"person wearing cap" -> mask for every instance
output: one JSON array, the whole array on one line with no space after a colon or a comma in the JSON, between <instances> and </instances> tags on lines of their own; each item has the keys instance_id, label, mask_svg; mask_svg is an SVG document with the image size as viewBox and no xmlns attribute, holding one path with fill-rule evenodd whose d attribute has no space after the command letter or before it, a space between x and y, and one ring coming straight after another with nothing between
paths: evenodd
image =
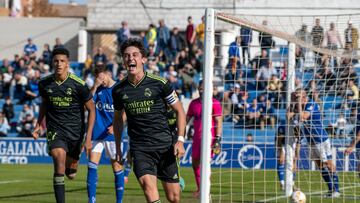
<instances>
[{"instance_id":1,"label":"person wearing cap","mask_svg":"<svg viewBox=\"0 0 360 203\"><path fill-rule=\"evenodd\" d=\"M31 58L36 58L37 47L34 43L33 45L33 42L31 38L28 38L27 42L28 40L28 42L24 47L24 55L29 56Z\"/></svg>"},{"instance_id":2,"label":"person wearing cap","mask_svg":"<svg viewBox=\"0 0 360 203\"><path fill-rule=\"evenodd\" d=\"M65 183L64 174L71 180L75 178L80 156L84 147L87 155L91 152L92 145L91 140L91 136L85 136L85 120L84 111L86 107L88 114L87 121L88 119L86 135L91 135L94 126L95 116L95 108L91 93L84 81L69 72L69 51L64 48L57 48L52 51L52 63L55 73L43 78L39 82L39 91L42 101L40 105L40 110L37 122L32 133L33 139L39 139L41 129L41 125L46 119L46 134L49 153L53 160L54 166L53 185L56 201L58 203L65 203Z\"/></svg>"},{"instance_id":3,"label":"person wearing cap","mask_svg":"<svg viewBox=\"0 0 360 203\"><path fill-rule=\"evenodd\" d=\"M350 19L348 22L348 26L345 30L344 32L345 40L345 45L351 45L350 47L354 50L358 48L358 40L359 38L358 29L352 26L352 22Z\"/></svg>"}]
</instances>

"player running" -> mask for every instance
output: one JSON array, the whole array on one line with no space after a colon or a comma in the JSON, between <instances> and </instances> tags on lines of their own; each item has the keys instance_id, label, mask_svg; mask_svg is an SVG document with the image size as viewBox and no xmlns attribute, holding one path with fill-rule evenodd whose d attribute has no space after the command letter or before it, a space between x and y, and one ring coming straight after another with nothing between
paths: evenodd
<instances>
[{"instance_id":1,"label":"player running","mask_svg":"<svg viewBox=\"0 0 360 203\"><path fill-rule=\"evenodd\" d=\"M305 90L297 90L297 98L300 105L298 106L300 118L301 126L301 133L306 137L309 147L309 155L312 160L314 160L317 165L321 171L322 176L325 182L327 183L329 192L326 196L333 198L340 197L339 186L339 180L334 163L332 161L331 144L326 131L322 123L322 119L319 105L315 102L307 97Z\"/></svg>"},{"instance_id":2,"label":"player running","mask_svg":"<svg viewBox=\"0 0 360 203\"><path fill-rule=\"evenodd\" d=\"M69 72L69 51L64 48L55 48L52 53L53 58L52 63L56 72L44 78L39 82L39 91L42 101L37 122L32 135L36 140L39 136L41 123L46 119L46 126L47 130L46 134L49 151L49 155L53 157L54 169L53 184L56 201L58 203L65 203L65 188L64 173L70 179L74 178L76 174L78 162L83 147L85 127L84 105L89 112L88 116L87 135L91 135L93 129L95 117L95 108L90 91L84 81ZM91 150L91 136L87 136L84 147L88 156Z\"/></svg>"},{"instance_id":3,"label":"player running","mask_svg":"<svg viewBox=\"0 0 360 203\"><path fill-rule=\"evenodd\" d=\"M130 152L132 160L134 172L144 192L147 202L161 202L157 186L157 178L161 180L167 198L169 202L180 202L180 190L178 168L176 160L176 156L179 158L183 156L185 152L184 148L185 114L182 105L175 92L170 86L169 82L160 77L144 72L144 64L146 60L144 46L140 40L132 38L123 42L120 49L128 75L127 77L114 87L112 94L114 101L114 107L115 111L113 124L116 143L117 159L121 159L122 153L120 146L122 137L121 136L124 124L123 115L126 114L128 126L128 132L130 140ZM166 112L166 105L171 105L177 116L177 133L178 137L174 140L169 127Z\"/></svg>"},{"instance_id":4,"label":"player running","mask_svg":"<svg viewBox=\"0 0 360 203\"><path fill-rule=\"evenodd\" d=\"M94 85L91 90L96 109L96 120L92 136L92 149L89 160L88 165L87 183L88 203L96 203L96 192L98 180L97 168L103 151L105 150L106 156L110 158L115 178L115 184L116 202L121 203L122 201L124 190L124 175L123 166L116 161L116 149L113 132L113 126L112 124L114 116L114 112L112 94L112 90L116 82L112 78L112 72L104 65L100 65L95 68L94 74L96 79Z\"/></svg>"},{"instance_id":5,"label":"player running","mask_svg":"<svg viewBox=\"0 0 360 203\"><path fill-rule=\"evenodd\" d=\"M202 110L203 86L203 82L201 81L198 88L199 92L199 98L192 100L189 106L186 118L187 122L194 118L193 124L194 128L194 132L192 148L192 165L194 172L196 182L197 186L197 190L193 194L194 197L198 198L200 193L200 164L201 150L202 128ZM211 131L212 141L212 145L213 150L212 151L211 156L213 158L214 152L219 153L220 149L220 145L222 132L222 108L220 102L213 97L212 112L212 127Z\"/></svg>"}]
</instances>

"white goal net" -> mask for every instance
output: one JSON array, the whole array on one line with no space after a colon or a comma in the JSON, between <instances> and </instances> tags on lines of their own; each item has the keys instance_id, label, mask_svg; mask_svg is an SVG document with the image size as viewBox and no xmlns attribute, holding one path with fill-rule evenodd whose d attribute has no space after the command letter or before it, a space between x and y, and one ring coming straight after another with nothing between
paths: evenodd
<instances>
[{"instance_id":1,"label":"white goal net","mask_svg":"<svg viewBox=\"0 0 360 203\"><path fill-rule=\"evenodd\" d=\"M201 202L289 202L294 191L300 191L306 196L307 202L360 202L360 176L357 168L356 147L348 148L357 134L359 89L359 79L360 69L358 43L360 23L360 14L329 16L245 16L223 13L207 8L205 30L204 79L205 87L203 113L203 138L210 134L212 109L211 102L212 96L222 103L223 117L222 151L210 161L211 147L202 147L201 184ZM210 146L210 139L203 139L202 146Z\"/></svg>"}]
</instances>

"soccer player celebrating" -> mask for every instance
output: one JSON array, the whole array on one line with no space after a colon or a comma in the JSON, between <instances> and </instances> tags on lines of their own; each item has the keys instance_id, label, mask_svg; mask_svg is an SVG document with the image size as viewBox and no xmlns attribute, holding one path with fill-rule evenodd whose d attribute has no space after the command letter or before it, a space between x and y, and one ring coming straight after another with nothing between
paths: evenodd
<instances>
[{"instance_id":1,"label":"soccer player celebrating","mask_svg":"<svg viewBox=\"0 0 360 203\"><path fill-rule=\"evenodd\" d=\"M322 119L319 105L315 102L307 97L306 92L300 89L301 90L297 90L298 108L298 112L299 112L302 131L301 133L306 137L309 147L309 154L311 159L314 160L317 165L321 171L322 176L325 182L327 183L329 192L328 191L327 197L335 198L340 197L339 186L339 180L334 163L332 161L332 155L331 144L326 131L322 123Z\"/></svg>"},{"instance_id":2,"label":"soccer player celebrating","mask_svg":"<svg viewBox=\"0 0 360 203\"><path fill-rule=\"evenodd\" d=\"M121 146L121 135L124 123L123 114L126 114L130 141L130 152L132 160L134 172L144 192L147 202L160 202L157 184L157 178L161 180L167 198L169 202L180 202L180 192L179 177L176 157L181 158L185 152L184 148L185 114L182 105L177 96L174 90L171 89L169 82L160 77L144 72L144 63L146 62L144 46L140 40L131 38L123 42L120 49L128 75L125 79L115 86L112 92L115 112L113 125L116 144L117 158L119 161L122 156ZM178 137L176 140L171 134L166 114L167 110L165 105L171 105L177 116L177 133Z\"/></svg>"},{"instance_id":3,"label":"soccer player celebrating","mask_svg":"<svg viewBox=\"0 0 360 203\"><path fill-rule=\"evenodd\" d=\"M200 190L200 161L201 149L202 127L202 110L203 86L203 82L201 81L198 88L200 97L196 99L192 100L189 106L186 118L187 122L194 118L193 124L194 128L194 132L192 150L192 165L194 172L196 182L197 186L197 190L192 195L198 199ZM222 130L222 108L220 102L213 97L212 112L212 124L211 135L207 135L212 137L212 148L213 148L211 156L213 157L214 153L219 153L220 149L220 145Z\"/></svg>"},{"instance_id":4,"label":"soccer player celebrating","mask_svg":"<svg viewBox=\"0 0 360 203\"><path fill-rule=\"evenodd\" d=\"M95 66L95 83L91 90L96 109L96 120L92 136L92 150L90 154L90 158L88 164L87 187L88 197L89 203L96 203L96 190L98 178L97 174L97 170L101 155L104 149L107 157L110 157L115 179L116 202L121 203L124 190L124 174L123 167L116 160L116 150L113 133L113 124L114 112L112 94L112 90L116 82L112 78L112 72L104 65Z\"/></svg>"},{"instance_id":5,"label":"soccer player celebrating","mask_svg":"<svg viewBox=\"0 0 360 203\"><path fill-rule=\"evenodd\" d=\"M94 124L95 116L95 108L90 91L84 81L69 72L69 51L64 48L58 48L53 50L52 55L53 57L52 62L55 73L43 78L39 83L39 90L42 100L38 119L32 135L36 140L39 136L41 123L46 119L46 126L47 130L46 135L48 144L49 152L53 159L54 167L53 186L57 203L65 203L65 192L64 173L70 179L75 178L79 158L83 147L85 128L84 105L89 112L88 117L87 135L91 135ZM91 149L91 136L87 136L84 147L88 156Z\"/></svg>"}]
</instances>

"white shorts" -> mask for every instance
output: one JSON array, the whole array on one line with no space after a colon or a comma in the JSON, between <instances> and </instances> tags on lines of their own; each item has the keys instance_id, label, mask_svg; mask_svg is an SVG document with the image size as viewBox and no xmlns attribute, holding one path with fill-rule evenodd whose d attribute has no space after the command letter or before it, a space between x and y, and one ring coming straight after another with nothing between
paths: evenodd
<instances>
[{"instance_id":1,"label":"white shorts","mask_svg":"<svg viewBox=\"0 0 360 203\"><path fill-rule=\"evenodd\" d=\"M115 141L107 141L100 140L96 141L93 141L92 144L92 152L100 153L101 154L105 148L105 153L106 157L111 159L114 160L116 159L116 146Z\"/></svg>"},{"instance_id":2,"label":"white shorts","mask_svg":"<svg viewBox=\"0 0 360 203\"><path fill-rule=\"evenodd\" d=\"M332 160L332 153L330 141L328 138L327 140L321 143L313 144L312 143L309 147L309 156L311 160L316 160L320 159L320 161L325 162L329 160Z\"/></svg>"}]
</instances>

